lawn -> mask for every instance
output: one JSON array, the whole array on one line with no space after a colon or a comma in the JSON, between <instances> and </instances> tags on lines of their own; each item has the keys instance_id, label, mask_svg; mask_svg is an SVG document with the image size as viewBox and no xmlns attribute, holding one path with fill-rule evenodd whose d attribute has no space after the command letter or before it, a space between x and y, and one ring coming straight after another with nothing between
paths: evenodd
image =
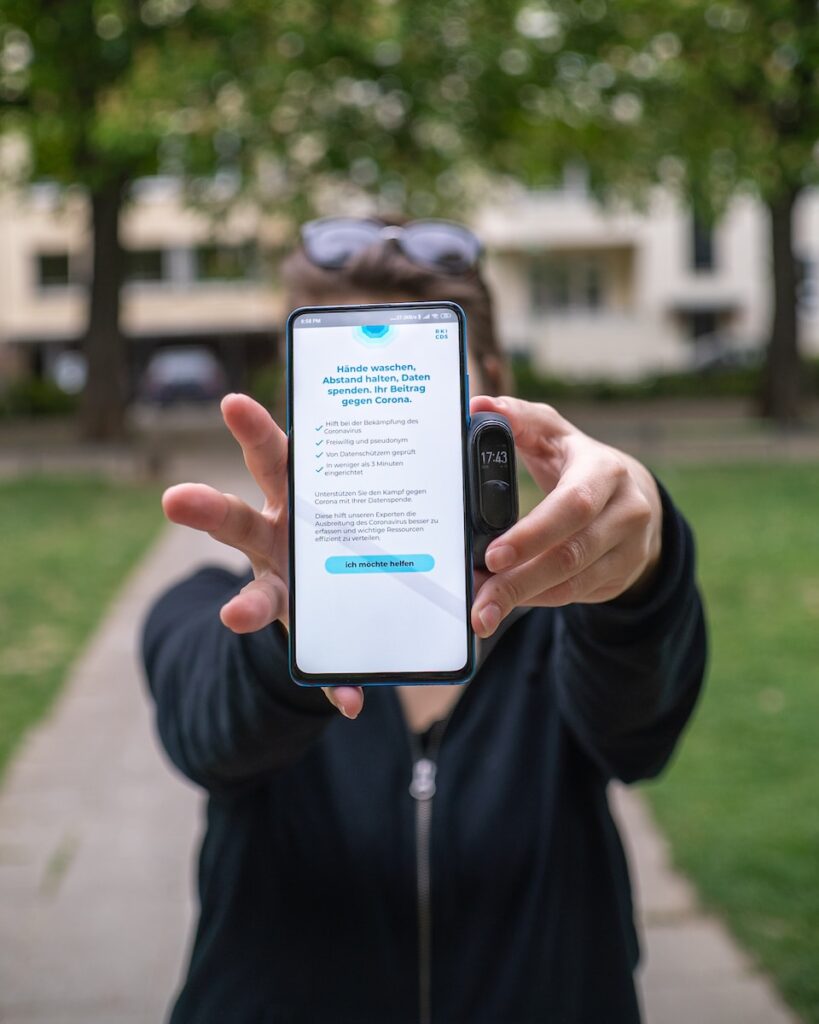
<instances>
[{"instance_id":1,"label":"lawn","mask_svg":"<svg viewBox=\"0 0 819 1024\"><path fill-rule=\"evenodd\" d=\"M660 825L671 840L675 864L695 881L703 903L723 916L745 949L773 976L786 999L812 1024L819 1024L819 465L744 465L654 467L695 529L699 556L699 572L710 624L711 656L707 683L697 714L673 764L660 781L644 786ZM522 505L531 506L534 485L522 483Z\"/></svg>"},{"instance_id":2,"label":"lawn","mask_svg":"<svg viewBox=\"0 0 819 1024\"><path fill-rule=\"evenodd\" d=\"M676 863L695 880L704 903L721 913L742 943L775 978L783 994L807 1021L819 1022L819 465L738 466L678 467L661 471L660 475L695 528L698 543L700 574L711 626L712 654L707 686L693 725L671 769L660 782L646 787L658 821L671 839Z\"/></svg>"},{"instance_id":3,"label":"lawn","mask_svg":"<svg viewBox=\"0 0 819 1024\"><path fill-rule=\"evenodd\" d=\"M66 675L66 671L116 591L161 524L158 489L110 483L94 479L32 478L0 482L0 535L3 541L0 556L0 775L26 728L38 720L49 706Z\"/></svg>"}]
</instances>

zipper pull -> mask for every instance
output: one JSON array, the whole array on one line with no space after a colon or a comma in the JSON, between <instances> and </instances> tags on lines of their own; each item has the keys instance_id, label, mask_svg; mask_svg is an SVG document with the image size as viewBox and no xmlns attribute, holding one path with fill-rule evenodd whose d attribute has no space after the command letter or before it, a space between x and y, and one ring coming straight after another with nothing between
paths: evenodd
<instances>
[{"instance_id":1,"label":"zipper pull","mask_svg":"<svg viewBox=\"0 0 819 1024\"><path fill-rule=\"evenodd\" d=\"M413 764L413 775L409 790L410 795L417 800L429 800L434 796L436 789L435 783L436 763L428 758L421 758Z\"/></svg>"}]
</instances>

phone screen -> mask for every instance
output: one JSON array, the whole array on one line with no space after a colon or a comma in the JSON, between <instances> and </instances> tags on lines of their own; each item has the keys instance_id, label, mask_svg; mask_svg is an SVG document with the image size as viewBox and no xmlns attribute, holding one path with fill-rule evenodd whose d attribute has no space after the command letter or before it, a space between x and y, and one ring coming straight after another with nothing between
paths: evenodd
<instances>
[{"instance_id":1,"label":"phone screen","mask_svg":"<svg viewBox=\"0 0 819 1024\"><path fill-rule=\"evenodd\" d=\"M465 329L462 310L453 304L412 304L295 310L288 322L288 381L290 449L291 672L298 683L321 683L338 676L358 682L463 681L471 673L473 656L470 626L471 562L467 530Z\"/></svg>"}]
</instances>

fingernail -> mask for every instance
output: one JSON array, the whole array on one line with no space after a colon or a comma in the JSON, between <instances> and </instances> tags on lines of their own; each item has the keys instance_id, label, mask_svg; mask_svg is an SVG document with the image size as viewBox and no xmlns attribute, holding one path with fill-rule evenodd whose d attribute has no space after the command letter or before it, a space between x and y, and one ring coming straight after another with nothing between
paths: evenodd
<instances>
[{"instance_id":1,"label":"fingernail","mask_svg":"<svg viewBox=\"0 0 819 1024\"><path fill-rule=\"evenodd\" d=\"M504 569L513 564L515 560L515 550L509 545L502 545L491 549L486 552L485 560L487 567L490 571L496 572Z\"/></svg>"},{"instance_id":2,"label":"fingernail","mask_svg":"<svg viewBox=\"0 0 819 1024\"><path fill-rule=\"evenodd\" d=\"M496 628L501 618L501 609L496 603L488 603L479 613L479 619L487 634L490 635Z\"/></svg>"}]
</instances>

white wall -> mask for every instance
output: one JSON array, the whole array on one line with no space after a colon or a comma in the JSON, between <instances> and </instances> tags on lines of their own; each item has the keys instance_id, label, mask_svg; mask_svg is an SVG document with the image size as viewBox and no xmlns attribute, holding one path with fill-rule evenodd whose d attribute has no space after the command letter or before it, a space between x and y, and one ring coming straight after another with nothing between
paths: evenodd
<instances>
[{"instance_id":1,"label":"white wall","mask_svg":"<svg viewBox=\"0 0 819 1024\"><path fill-rule=\"evenodd\" d=\"M491 253L487 268L497 296L499 327L507 348L518 351L530 345L535 364L545 371L579 376L592 375L636 376L653 370L681 368L689 363L693 345L683 314L696 309L713 309L720 314L721 329L742 344L764 345L770 325L771 299L768 213L751 197L738 197L717 225L714 238L715 265L712 271L696 271L690 264L691 224L688 210L668 194L657 189L644 213L622 208L602 209L589 197L561 192L534 193L495 205L475 219ZM612 308L581 314L539 313L531 308L527 266L534 252L566 253L577 250L611 252L625 248L631 251L629 316ZM819 297L819 189L804 195L794 215L798 254L813 261L814 293ZM804 314L801 322L805 351L819 352L819 300L810 315Z\"/></svg>"},{"instance_id":2,"label":"white wall","mask_svg":"<svg viewBox=\"0 0 819 1024\"><path fill-rule=\"evenodd\" d=\"M0 340L57 340L75 338L83 331L86 315L86 299L84 287L37 289L35 256L39 252L70 252L81 258L88 253L87 204L78 197L61 210L47 190L36 190L28 195L0 195ZM127 285L123 292L123 324L127 332L139 334L212 333L272 329L280 325L284 312L281 300L268 280L213 282L167 282ZM264 239L256 212L247 208L235 210L228 221L216 223L182 206L177 189L144 190L140 200L126 209L121 230L123 244L129 248L189 249L216 239L223 243L238 244L251 239Z\"/></svg>"},{"instance_id":3,"label":"white wall","mask_svg":"<svg viewBox=\"0 0 819 1024\"><path fill-rule=\"evenodd\" d=\"M765 208L750 198L737 198L718 226L715 240L717 265L714 272L694 272L689 265L690 223L689 212L667 194L657 190L643 213L622 205L604 209L577 190L525 194L495 201L473 219L487 249L487 274L496 296L498 328L505 347L513 351L530 350L535 364L544 371L579 376L637 376L655 370L686 366L692 347L681 311L707 305L731 312L723 319L740 340L762 344L767 335L771 310L768 223ZM82 332L86 301L81 287L38 291L35 280L35 253L70 251L80 257L87 249L87 208L77 196L58 206L53 191L39 188L25 194L0 193L0 340L75 338ZM124 326L132 333L221 332L276 329L286 313L271 281L128 285L123 296ZM246 206L233 211L228 220L214 222L184 207L175 181L155 178L142 184L123 219L122 234L126 247L187 250L213 239L237 244L253 237L265 244L278 241L276 223ZM604 308L595 312L541 312L531 309L529 263L537 253L604 252L617 284ZM813 262L815 307L801 318L805 350L819 354L819 189L804 194L794 218L798 254Z\"/></svg>"}]
</instances>

